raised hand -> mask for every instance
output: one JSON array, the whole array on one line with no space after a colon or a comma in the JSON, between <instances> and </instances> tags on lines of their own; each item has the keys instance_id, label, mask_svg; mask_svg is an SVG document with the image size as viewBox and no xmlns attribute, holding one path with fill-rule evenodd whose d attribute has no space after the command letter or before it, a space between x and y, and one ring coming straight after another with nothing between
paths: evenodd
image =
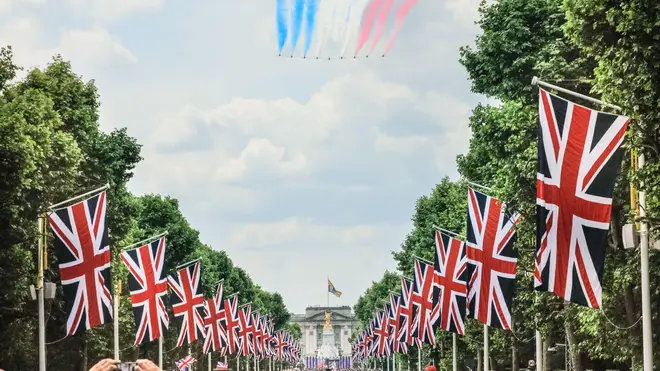
<instances>
[{"instance_id":1,"label":"raised hand","mask_svg":"<svg viewBox=\"0 0 660 371\"><path fill-rule=\"evenodd\" d=\"M121 361L110 359L103 359L93 366L89 371L107 371L118 370L117 366L120 362Z\"/></svg>"},{"instance_id":2,"label":"raised hand","mask_svg":"<svg viewBox=\"0 0 660 371\"><path fill-rule=\"evenodd\" d=\"M152 362L149 360L141 359L136 361L136 364L135 371L162 371L161 369Z\"/></svg>"}]
</instances>

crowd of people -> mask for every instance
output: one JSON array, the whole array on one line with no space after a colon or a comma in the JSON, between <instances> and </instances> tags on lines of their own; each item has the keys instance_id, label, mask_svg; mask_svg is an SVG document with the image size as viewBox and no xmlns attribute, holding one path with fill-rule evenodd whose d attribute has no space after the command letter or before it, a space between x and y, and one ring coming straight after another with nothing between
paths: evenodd
<instances>
[{"instance_id":1,"label":"crowd of people","mask_svg":"<svg viewBox=\"0 0 660 371\"><path fill-rule=\"evenodd\" d=\"M118 360L108 359L103 359L93 366L89 371L112 371L119 370L119 364L122 363ZM150 360L140 359L135 362L135 371L163 371Z\"/></svg>"},{"instance_id":2,"label":"crowd of people","mask_svg":"<svg viewBox=\"0 0 660 371\"><path fill-rule=\"evenodd\" d=\"M119 365L121 362L117 360L107 359L103 359L93 366L89 371L112 371L119 370ZM162 371L159 367L149 360L142 359L136 361L134 371ZM437 371L435 365L430 365L426 367L424 371ZM297 366L294 370L298 370Z\"/></svg>"}]
</instances>

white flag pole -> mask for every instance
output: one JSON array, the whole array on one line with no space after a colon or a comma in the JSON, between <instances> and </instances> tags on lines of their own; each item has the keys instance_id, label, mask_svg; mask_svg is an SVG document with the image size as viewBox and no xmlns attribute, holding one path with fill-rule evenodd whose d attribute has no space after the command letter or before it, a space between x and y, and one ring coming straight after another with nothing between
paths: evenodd
<instances>
[{"instance_id":1,"label":"white flag pole","mask_svg":"<svg viewBox=\"0 0 660 371\"><path fill-rule=\"evenodd\" d=\"M454 371L458 371L457 358L457 334L453 332L452 343L452 370Z\"/></svg>"},{"instance_id":2,"label":"white flag pole","mask_svg":"<svg viewBox=\"0 0 660 371\"><path fill-rule=\"evenodd\" d=\"M120 359L119 350L119 305L121 290L121 280L116 282L115 291L114 304L113 308L113 312L114 319L113 317L114 352L114 356L117 361Z\"/></svg>"},{"instance_id":3,"label":"white flag pole","mask_svg":"<svg viewBox=\"0 0 660 371\"><path fill-rule=\"evenodd\" d=\"M641 190L642 184L638 193L640 224L640 256L641 262L640 266L641 270L642 314L643 340L643 351L644 371L653 371L653 362L652 323L650 290L649 277L649 235L648 224L644 219L646 215L646 207L645 192ZM638 157L638 169L643 169L645 162L645 156L641 152Z\"/></svg>"},{"instance_id":4,"label":"white flag pole","mask_svg":"<svg viewBox=\"0 0 660 371\"><path fill-rule=\"evenodd\" d=\"M489 365L489 341L488 330L488 326L484 324L483 335L484 341L483 356L484 360L483 358L484 371L489 371L488 367Z\"/></svg>"},{"instance_id":5,"label":"white flag pole","mask_svg":"<svg viewBox=\"0 0 660 371\"><path fill-rule=\"evenodd\" d=\"M208 354L208 371L212 371L212 358L211 353L213 352L209 351Z\"/></svg>"},{"instance_id":6,"label":"white flag pole","mask_svg":"<svg viewBox=\"0 0 660 371\"><path fill-rule=\"evenodd\" d=\"M45 219L42 213L37 219L38 231L38 274L36 287L38 304L38 337L39 341L38 345L39 349L39 371L46 371L45 319L44 280L45 254L44 254L46 247L44 242L45 240Z\"/></svg>"},{"instance_id":7,"label":"white flag pole","mask_svg":"<svg viewBox=\"0 0 660 371\"><path fill-rule=\"evenodd\" d=\"M163 335L162 333L158 340L158 364L160 369L162 370L163 368Z\"/></svg>"},{"instance_id":8,"label":"white flag pole","mask_svg":"<svg viewBox=\"0 0 660 371\"><path fill-rule=\"evenodd\" d=\"M421 371L422 369L422 354L421 350L422 344L418 345L418 371Z\"/></svg>"},{"instance_id":9,"label":"white flag pole","mask_svg":"<svg viewBox=\"0 0 660 371\"><path fill-rule=\"evenodd\" d=\"M541 334L537 329L536 334L536 371L543 371L542 359L543 355L542 344L542 339Z\"/></svg>"}]
</instances>

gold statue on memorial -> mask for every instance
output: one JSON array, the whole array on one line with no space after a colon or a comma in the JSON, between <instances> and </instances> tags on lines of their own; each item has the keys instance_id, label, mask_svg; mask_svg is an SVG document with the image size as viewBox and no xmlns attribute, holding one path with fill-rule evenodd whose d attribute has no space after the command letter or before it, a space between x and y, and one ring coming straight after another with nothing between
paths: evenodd
<instances>
[{"instance_id":1,"label":"gold statue on memorial","mask_svg":"<svg viewBox=\"0 0 660 371\"><path fill-rule=\"evenodd\" d=\"M325 322L323 330L329 329L332 330L331 320L331 316L332 312L325 312Z\"/></svg>"}]
</instances>

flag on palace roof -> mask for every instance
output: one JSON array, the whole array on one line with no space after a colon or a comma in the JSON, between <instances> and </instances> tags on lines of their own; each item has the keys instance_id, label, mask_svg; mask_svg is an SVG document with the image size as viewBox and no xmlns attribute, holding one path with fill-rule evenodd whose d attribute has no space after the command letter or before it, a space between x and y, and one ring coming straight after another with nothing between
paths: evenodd
<instances>
[{"instance_id":1,"label":"flag on palace roof","mask_svg":"<svg viewBox=\"0 0 660 371\"><path fill-rule=\"evenodd\" d=\"M332 282L328 279L328 292L334 295L339 298L342 294L342 292L337 290L336 289Z\"/></svg>"}]
</instances>

